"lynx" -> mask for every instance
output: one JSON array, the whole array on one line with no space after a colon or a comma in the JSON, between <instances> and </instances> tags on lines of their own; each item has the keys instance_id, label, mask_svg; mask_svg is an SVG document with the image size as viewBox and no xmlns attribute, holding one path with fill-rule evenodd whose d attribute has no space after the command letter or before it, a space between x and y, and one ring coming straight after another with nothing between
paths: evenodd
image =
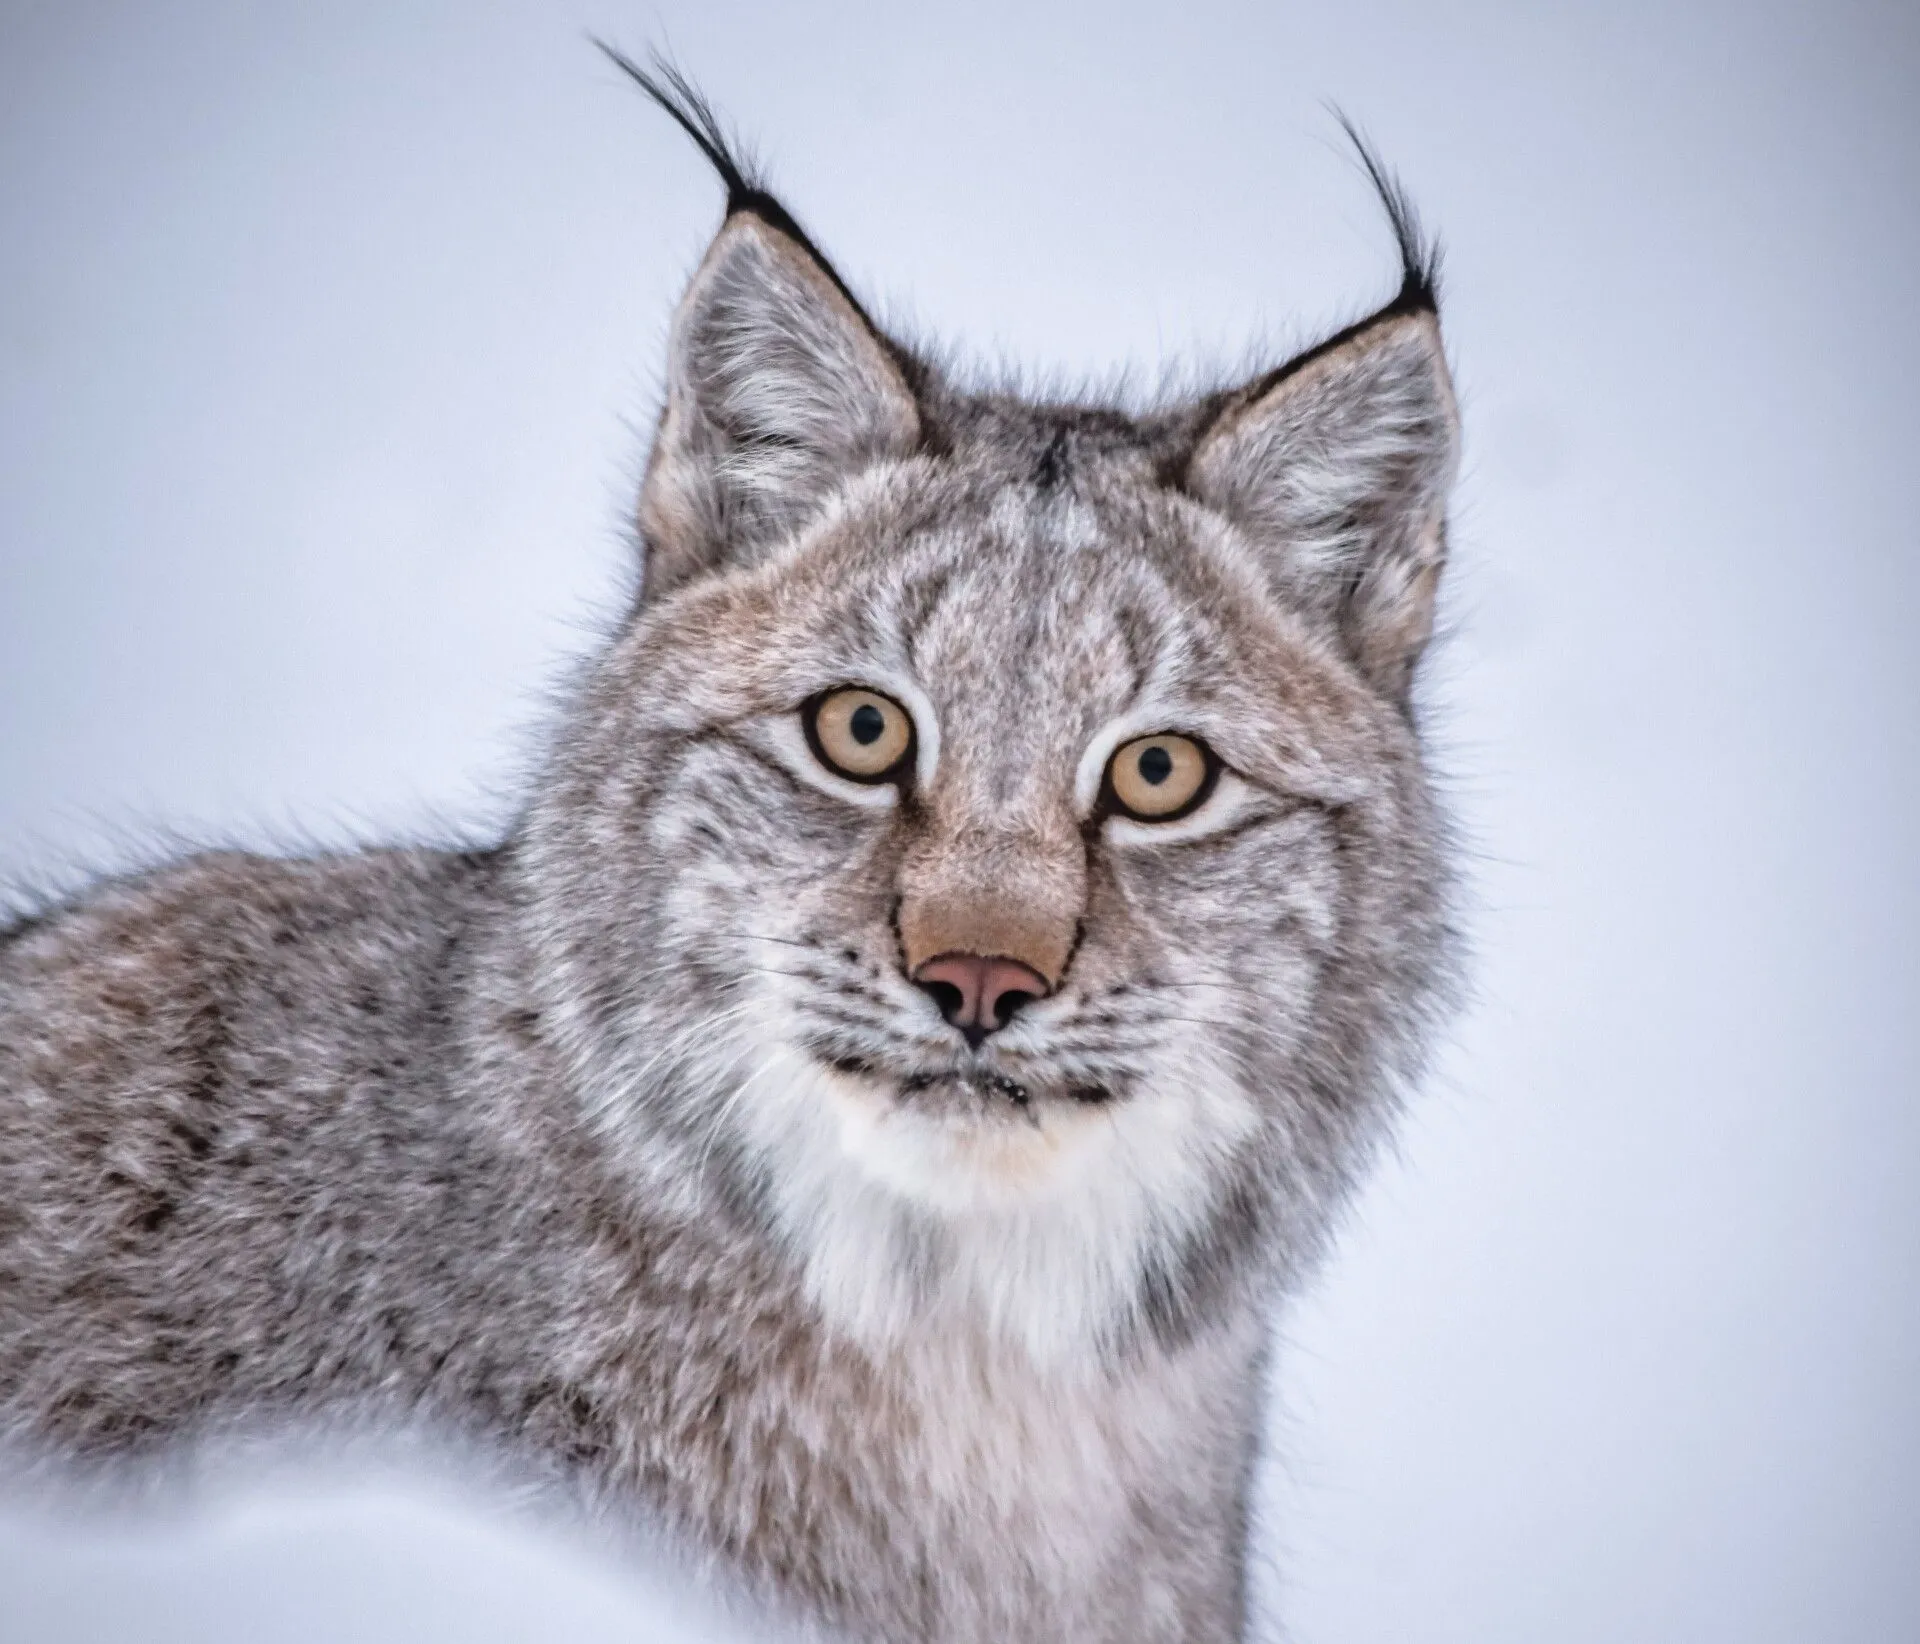
<instances>
[{"instance_id":1,"label":"lynx","mask_svg":"<svg viewBox=\"0 0 1920 1644\"><path fill-rule=\"evenodd\" d=\"M981 390L881 328L675 70L618 59L719 172L727 209L672 322L665 399L637 507L641 592L572 695L514 824L487 850L379 849L295 859L215 852L95 886L0 933L0 1444L42 1466L135 1465L245 1430L426 1426L468 1437L592 1502L628 1505L811 1629L870 1640L1232 1641L1246 1636L1249 1500L1273 1307L1306 1276L1418 1067L1453 974L1448 855L1412 697L1441 571L1458 424L1438 327L1434 258L1400 189L1361 146L1402 254L1398 293L1375 313L1246 383L1142 410Z\"/></svg>"}]
</instances>

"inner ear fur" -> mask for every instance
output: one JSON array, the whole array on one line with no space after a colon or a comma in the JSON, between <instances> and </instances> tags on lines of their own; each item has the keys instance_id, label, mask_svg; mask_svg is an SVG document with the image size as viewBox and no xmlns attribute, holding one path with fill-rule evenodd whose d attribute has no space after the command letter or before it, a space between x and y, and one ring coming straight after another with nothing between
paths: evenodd
<instances>
[{"instance_id":1,"label":"inner ear fur","mask_svg":"<svg viewBox=\"0 0 1920 1644\"><path fill-rule=\"evenodd\" d=\"M1362 671L1383 691L1403 697L1432 629L1435 595L1446 551L1445 508L1457 464L1458 416L1436 315L1431 308L1394 306L1242 391L1202 435L1187 466L1186 489L1234 521L1262 557L1275 588L1290 602L1336 627Z\"/></svg>"},{"instance_id":2,"label":"inner ear fur","mask_svg":"<svg viewBox=\"0 0 1920 1644\"><path fill-rule=\"evenodd\" d=\"M876 462L910 454L920 441L917 402L889 346L806 245L751 211L735 211L723 224L676 311L669 346L666 402L643 484L638 521L647 550L646 591L651 599L704 570L754 562L791 534L847 479Z\"/></svg>"}]
</instances>

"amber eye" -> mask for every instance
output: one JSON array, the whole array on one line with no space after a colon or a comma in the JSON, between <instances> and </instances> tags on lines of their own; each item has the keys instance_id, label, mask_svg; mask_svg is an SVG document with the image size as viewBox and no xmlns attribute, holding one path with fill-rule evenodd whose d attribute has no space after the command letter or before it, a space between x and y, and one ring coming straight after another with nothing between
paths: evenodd
<instances>
[{"instance_id":1,"label":"amber eye","mask_svg":"<svg viewBox=\"0 0 1920 1644\"><path fill-rule=\"evenodd\" d=\"M803 711L803 722L812 751L830 770L857 782L872 783L891 779L905 763L913 747L913 724L905 710L889 698L859 687L833 690L817 698Z\"/></svg>"},{"instance_id":2,"label":"amber eye","mask_svg":"<svg viewBox=\"0 0 1920 1644\"><path fill-rule=\"evenodd\" d=\"M1202 744L1181 735L1164 734L1137 739L1120 747L1108 766L1108 787L1120 810L1134 818L1150 821L1169 821L1196 808L1211 788L1217 764Z\"/></svg>"}]
</instances>

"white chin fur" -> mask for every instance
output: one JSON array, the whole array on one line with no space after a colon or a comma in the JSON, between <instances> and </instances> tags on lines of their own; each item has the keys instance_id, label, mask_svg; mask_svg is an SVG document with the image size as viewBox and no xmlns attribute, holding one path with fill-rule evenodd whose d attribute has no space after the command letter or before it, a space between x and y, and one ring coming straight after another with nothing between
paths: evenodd
<instances>
[{"instance_id":1,"label":"white chin fur","mask_svg":"<svg viewBox=\"0 0 1920 1644\"><path fill-rule=\"evenodd\" d=\"M831 1072L804 1054L764 1040L737 1116L749 1140L770 1163L776 1218L816 1305L835 1326L880 1345L947 1324L987 1330L1045 1365L1092 1358L1130 1323L1144 1262L1194 1228L1209 1204L1218 1164L1255 1128L1254 1106L1229 1073L1197 1045L1179 1045L1133 1094L1095 1108L1037 1104L1031 1123L1014 1111L970 1120L919 1113L877 1084Z\"/></svg>"}]
</instances>

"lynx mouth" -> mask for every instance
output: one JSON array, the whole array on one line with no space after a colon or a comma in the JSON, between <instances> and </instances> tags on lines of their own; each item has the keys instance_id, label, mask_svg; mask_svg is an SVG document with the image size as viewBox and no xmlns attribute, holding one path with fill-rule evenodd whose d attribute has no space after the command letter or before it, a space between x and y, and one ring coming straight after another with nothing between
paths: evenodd
<instances>
[{"instance_id":1,"label":"lynx mouth","mask_svg":"<svg viewBox=\"0 0 1920 1644\"><path fill-rule=\"evenodd\" d=\"M821 1060L839 1074L887 1086L905 1103L927 1098L970 1098L984 1105L1006 1104L1018 1110L1030 1110L1038 1101L1063 1100L1082 1106L1098 1106L1114 1101L1114 1092L1106 1085L1084 1080L1061 1084L1032 1084L990 1067L970 1066L939 1072L916 1071L907 1073L893 1072L867 1057L815 1051Z\"/></svg>"}]
</instances>

